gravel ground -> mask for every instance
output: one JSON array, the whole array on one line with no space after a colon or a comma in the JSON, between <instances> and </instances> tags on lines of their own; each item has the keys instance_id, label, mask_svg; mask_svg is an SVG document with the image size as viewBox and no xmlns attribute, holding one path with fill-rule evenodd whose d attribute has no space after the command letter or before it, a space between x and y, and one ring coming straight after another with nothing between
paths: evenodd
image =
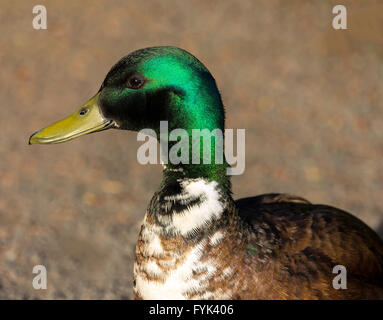
<instances>
[{"instance_id":1,"label":"gravel ground","mask_svg":"<svg viewBox=\"0 0 383 320\"><path fill-rule=\"evenodd\" d=\"M338 1L202 1L40 1L48 10L48 29L37 31L32 28L32 2L1 0L0 75L0 299L99 299L131 298L134 248L145 209L160 180L161 166L141 166L136 159L137 142L135 133L114 130L87 136L65 144L49 146L27 146L27 139L32 132L71 113L96 92L109 68L121 57L138 48L156 45L175 45L188 50L205 63L217 80L226 107L228 128L246 128L246 172L232 179L236 198L268 192L287 192L302 196L315 203L325 203L350 211L383 235L383 85L383 1L342 1L348 9L348 30L335 31L331 26L333 7ZM34 290L32 268L39 264L45 265L48 272L48 290Z\"/></svg>"}]
</instances>

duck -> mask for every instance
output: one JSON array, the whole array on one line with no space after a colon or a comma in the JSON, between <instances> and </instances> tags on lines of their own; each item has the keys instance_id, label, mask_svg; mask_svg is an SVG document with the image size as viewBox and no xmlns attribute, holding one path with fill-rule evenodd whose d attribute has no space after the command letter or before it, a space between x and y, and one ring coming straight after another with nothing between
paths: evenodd
<instances>
[{"instance_id":1,"label":"duck","mask_svg":"<svg viewBox=\"0 0 383 320\"><path fill-rule=\"evenodd\" d=\"M219 162L212 156L212 163L167 163L163 169L163 177L148 206L137 240L133 274L133 293L135 299L215 299L240 300L341 299L383 299L383 241L370 227L350 213L328 205L314 204L303 198L287 194L266 194L235 200L232 195L230 177L227 173L228 164L226 160ZM225 125L225 110L215 79L203 63L190 53L180 48L169 46L156 46L137 50L120 59L108 72L97 94L70 116L32 134L28 144L54 144L69 141L80 136L113 128L138 132L147 128L160 135L160 121L167 121L170 130L180 128L190 135L193 129L223 130ZM334 270L343 270L341 286L337 285L338 274ZM169 142L169 148L177 142Z\"/></svg>"}]
</instances>

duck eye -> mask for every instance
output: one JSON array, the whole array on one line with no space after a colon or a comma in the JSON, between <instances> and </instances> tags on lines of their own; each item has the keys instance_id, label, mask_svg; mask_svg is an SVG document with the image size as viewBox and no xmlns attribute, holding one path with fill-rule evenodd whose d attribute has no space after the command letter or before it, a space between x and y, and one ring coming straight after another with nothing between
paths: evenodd
<instances>
[{"instance_id":1,"label":"duck eye","mask_svg":"<svg viewBox=\"0 0 383 320\"><path fill-rule=\"evenodd\" d=\"M145 82L144 78L142 76L138 75L134 75L130 77L127 82L127 87L131 88L132 89L137 89L143 86Z\"/></svg>"}]
</instances>

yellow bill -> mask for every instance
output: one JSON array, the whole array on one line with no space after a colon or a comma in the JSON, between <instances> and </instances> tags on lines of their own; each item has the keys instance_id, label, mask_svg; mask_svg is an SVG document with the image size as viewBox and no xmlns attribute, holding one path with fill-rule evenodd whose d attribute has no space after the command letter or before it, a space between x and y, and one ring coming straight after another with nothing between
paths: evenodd
<instances>
[{"instance_id":1,"label":"yellow bill","mask_svg":"<svg viewBox=\"0 0 383 320\"><path fill-rule=\"evenodd\" d=\"M78 110L68 117L32 134L29 139L29 144L56 144L71 140L83 135L108 129L115 126L114 120L108 120L103 117L98 106L98 102L99 92Z\"/></svg>"}]
</instances>

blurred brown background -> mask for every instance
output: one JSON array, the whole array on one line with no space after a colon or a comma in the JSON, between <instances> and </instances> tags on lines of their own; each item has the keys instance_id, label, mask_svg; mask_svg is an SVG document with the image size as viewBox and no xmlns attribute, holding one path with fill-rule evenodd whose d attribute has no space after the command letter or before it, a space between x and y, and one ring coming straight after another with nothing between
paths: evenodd
<instances>
[{"instance_id":1,"label":"blurred brown background","mask_svg":"<svg viewBox=\"0 0 383 320\"><path fill-rule=\"evenodd\" d=\"M135 133L114 130L87 136L65 144L49 146L28 146L26 141L31 133L71 113L97 91L109 68L123 56L138 48L157 45L175 45L190 51L208 67L217 80L227 111L227 128L247 128L245 174L233 178L235 198L270 192L285 192L297 194L317 203L327 203L351 212L383 234L383 85L383 1L341 1L348 8L348 30L334 30L331 25L333 7L339 1L270 1L163 1L23 1L1 0L0 23L1 98L0 119L0 298L55 298L92 299L131 298L134 247L147 204L160 182L161 166L140 166L136 159L137 142ZM38 264L46 265L48 273L48 289L37 291L32 288L32 267ZM48 30L32 29L32 7L37 4L45 4L48 14Z\"/></svg>"}]
</instances>

